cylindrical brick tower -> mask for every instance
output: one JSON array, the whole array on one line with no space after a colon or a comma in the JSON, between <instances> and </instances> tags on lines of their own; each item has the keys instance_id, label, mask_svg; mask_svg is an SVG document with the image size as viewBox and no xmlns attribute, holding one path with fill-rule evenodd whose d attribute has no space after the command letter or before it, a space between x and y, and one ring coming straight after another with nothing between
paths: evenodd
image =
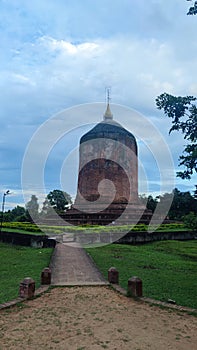
<instances>
[{"instance_id":1,"label":"cylindrical brick tower","mask_svg":"<svg viewBox=\"0 0 197 350\"><path fill-rule=\"evenodd\" d=\"M78 185L77 194L74 205L65 213L64 218L67 222L76 225L86 224L107 225L111 223L123 224L135 224L138 222L149 223L152 214L138 201L138 162L137 145L135 137L118 123L114 120L108 103L103 121L99 123L81 138L80 142L79 159Z\"/></svg>"},{"instance_id":2,"label":"cylindrical brick tower","mask_svg":"<svg viewBox=\"0 0 197 350\"><path fill-rule=\"evenodd\" d=\"M138 200L138 170L137 145L135 137L118 123L114 120L108 103L106 111L104 115L103 121L98 124L81 138L80 142L79 161L78 189L75 204L79 205L84 199L90 202L95 202L100 198L102 203L109 203L110 201L112 188L109 183L113 184L114 192L113 204L125 204L129 202L135 204Z\"/></svg>"}]
</instances>

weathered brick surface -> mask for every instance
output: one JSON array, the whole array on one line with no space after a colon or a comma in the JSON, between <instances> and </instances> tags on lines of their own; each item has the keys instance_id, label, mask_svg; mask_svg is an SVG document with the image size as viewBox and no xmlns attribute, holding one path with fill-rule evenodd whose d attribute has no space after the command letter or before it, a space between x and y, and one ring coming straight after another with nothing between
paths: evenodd
<instances>
[{"instance_id":1,"label":"weathered brick surface","mask_svg":"<svg viewBox=\"0 0 197 350\"><path fill-rule=\"evenodd\" d=\"M99 196L98 187L100 182L105 179L112 181L116 191L114 200L121 203L131 201L135 203L138 197L138 187L137 164L137 146L135 141L132 137L125 140L117 133L113 135L116 140L107 139L101 138L103 139L90 140L86 143L82 143L80 147L80 159L78 183L78 191L86 200L96 200ZM108 204L108 189L106 185L105 194L106 192L106 201ZM78 194L76 202L80 199Z\"/></svg>"},{"instance_id":2,"label":"weathered brick surface","mask_svg":"<svg viewBox=\"0 0 197 350\"><path fill-rule=\"evenodd\" d=\"M119 282L119 274L118 270L114 267L111 267L108 271L108 279L109 283L116 284L120 283Z\"/></svg>"},{"instance_id":3,"label":"weathered brick surface","mask_svg":"<svg viewBox=\"0 0 197 350\"><path fill-rule=\"evenodd\" d=\"M131 293L131 296L136 297L142 297L142 280L136 276L134 276L128 280L128 291L130 295Z\"/></svg>"},{"instance_id":4,"label":"weathered brick surface","mask_svg":"<svg viewBox=\"0 0 197 350\"><path fill-rule=\"evenodd\" d=\"M41 285L50 285L51 283L51 269L47 267L48 268L44 268L42 271L41 276Z\"/></svg>"},{"instance_id":5,"label":"weathered brick surface","mask_svg":"<svg viewBox=\"0 0 197 350\"><path fill-rule=\"evenodd\" d=\"M21 282L19 288L19 296L22 298L32 298L34 296L35 290L35 282L32 278L28 277L26 278L22 281Z\"/></svg>"},{"instance_id":6,"label":"weathered brick surface","mask_svg":"<svg viewBox=\"0 0 197 350\"><path fill-rule=\"evenodd\" d=\"M80 143L78 189L76 199L74 205L64 216L65 220L75 225L82 224L95 224L106 225L115 221L122 216L129 203L129 209L120 224L135 224L139 221L144 222L150 222L151 213L147 211L143 214L145 207L140 206L138 200L138 167L137 144L134 136L119 124L112 120L110 115L111 122L101 122L81 138ZM139 219L143 215L142 220Z\"/></svg>"}]
</instances>

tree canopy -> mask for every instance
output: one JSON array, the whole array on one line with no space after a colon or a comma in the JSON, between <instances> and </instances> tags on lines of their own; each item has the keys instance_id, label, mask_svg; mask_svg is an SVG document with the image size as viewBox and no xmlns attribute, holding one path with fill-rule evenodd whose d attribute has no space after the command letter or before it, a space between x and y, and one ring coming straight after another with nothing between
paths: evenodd
<instances>
[{"instance_id":1,"label":"tree canopy","mask_svg":"<svg viewBox=\"0 0 197 350\"><path fill-rule=\"evenodd\" d=\"M153 212L155 211L158 201L158 198L153 198L152 194L151 196L150 194L147 198L146 195L140 195L139 198L140 202L145 205L147 206L145 207Z\"/></svg>"},{"instance_id":2,"label":"tree canopy","mask_svg":"<svg viewBox=\"0 0 197 350\"><path fill-rule=\"evenodd\" d=\"M188 11L187 15L196 15L197 13L197 1L195 1L193 5L193 6L190 7ZM189 1L193 1L191 0L186 0Z\"/></svg>"},{"instance_id":3,"label":"tree canopy","mask_svg":"<svg viewBox=\"0 0 197 350\"><path fill-rule=\"evenodd\" d=\"M176 187L172 192L172 194L166 193L163 195L158 197L161 203L166 201L173 193L173 198L171 206L168 215L170 219L175 220L181 220L183 217L191 212L195 213L196 216L197 212L197 200L191 195L189 191L185 192L181 192Z\"/></svg>"},{"instance_id":4,"label":"tree canopy","mask_svg":"<svg viewBox=\"0 0 197 350\"><path fill-rule=\"evenodd\" d=\"M47 216L54 216L54 209L61 214L61 212L68 208L70 204L72 204L71 196L65 192L58 190L53 190L48 194L43 203L42 210L39 210L39 206L38 199L35 195L32 195L29 201L27 202L25 207L20 206L18 205L14 208L5 212L3 217L5 222L22 222L20 221L27 222L31 222L35 219L40 219Z\"/></svg>"},{"instance_id":5,"label":"tree canopy","mask_svg":"<svg viewBox=\"0 0 197 350\"><path fill-rule=\"evenodd\" d=\"M71 196L67 193L63 191L59 190L53 190L47 195L47 199L52 207L57 211L63 211L67 208L68 208L71 203L72 203ZM45 204L46 206L46 203Z\"/></svg>"},{"instance_id":6,"label":"tree canopy","mask_svg":"<svg viewBox=\"0 0 197 350\"><path fill-rule=\"evenodd\" d=\"M193 174L197 172L197 106L192 102L196 101L196 97L190 96L183 97L179 96L174 96L164 93L156 98L156 104L158 109L163 110L165 115L172 119L172 126L168 133L170 133L173 131L180 131L182 132L187 143L184 149L182 154L179 158L179 166L184 166L185 170L177 173L177 177L178 176L184 179L190 179Z\"/></svg>"},{"instance_id":7,"label":"tree canopy","mask_svg":"<svg viewBox=\"0 0 197 350\"><path fill-rule=\"evenodd\" d=\"M194 196L191 195L189 191L185 192L181 192L176 188L170 193L165 193L162 195L158 196L154 199L150 194L147 198L145 195L141 195L139 198L142 203L145 204L146 202L146 207L154 212L158 203L159 202L164 204L173 198L172 201L168 214L169 219L174 220L182 220L184 216L185 216L193 212L196 217L197 215L197 200L194 194Z\"/></svg>"}]
</instances>

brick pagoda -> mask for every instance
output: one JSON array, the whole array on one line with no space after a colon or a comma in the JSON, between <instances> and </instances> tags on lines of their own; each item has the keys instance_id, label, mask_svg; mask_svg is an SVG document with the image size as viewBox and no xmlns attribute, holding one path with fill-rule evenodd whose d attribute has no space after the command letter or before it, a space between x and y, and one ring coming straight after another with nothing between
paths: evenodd
<instances>
[{"instance_id":1,"label":"brick pagoda","mask_svg":"<svg viewBox=\"0 0 197 350\"><path fill-rule=\"evenodd\" d=\"M130 224L140 222L148 223L150 220L152 213L139 203L138 196L138 163L137 144L134 135L121 126L120 124L113 120L113 116L110 109L109 101L102 121L82 137L80 141L79 160L78 188L74 205L63 215L64 219L74 225L89 224L105 225L115 222L121 224Z\"/></svg>"}]
</instances>

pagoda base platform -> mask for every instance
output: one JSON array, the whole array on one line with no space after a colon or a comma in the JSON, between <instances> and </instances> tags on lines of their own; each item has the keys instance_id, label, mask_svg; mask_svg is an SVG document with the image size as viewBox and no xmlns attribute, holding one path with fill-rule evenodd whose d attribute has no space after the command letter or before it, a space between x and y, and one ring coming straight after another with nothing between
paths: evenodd
<instances>
[{"instance_id":1,"label":"pagoda base platform","mask_svg":"<svg viewBox=\"0 0 197 350\"><path fill-rule=\"evenodd\" d=\"M90 207L81 207L80 211L80 205L77 206L77 210L75 207L72 207L65 212L65 214L62 214L61 217L63 219L68 223L72 225L104 225L115 224L124 225L141 223L148 224L152 217L152 211L148 210L143 206L138 204L118 203L112 203L110 206L103 210L102 211L103 206L102 205L95 207L93 206L92 212L90 212Z\"/></svg>"}]
</instances>

